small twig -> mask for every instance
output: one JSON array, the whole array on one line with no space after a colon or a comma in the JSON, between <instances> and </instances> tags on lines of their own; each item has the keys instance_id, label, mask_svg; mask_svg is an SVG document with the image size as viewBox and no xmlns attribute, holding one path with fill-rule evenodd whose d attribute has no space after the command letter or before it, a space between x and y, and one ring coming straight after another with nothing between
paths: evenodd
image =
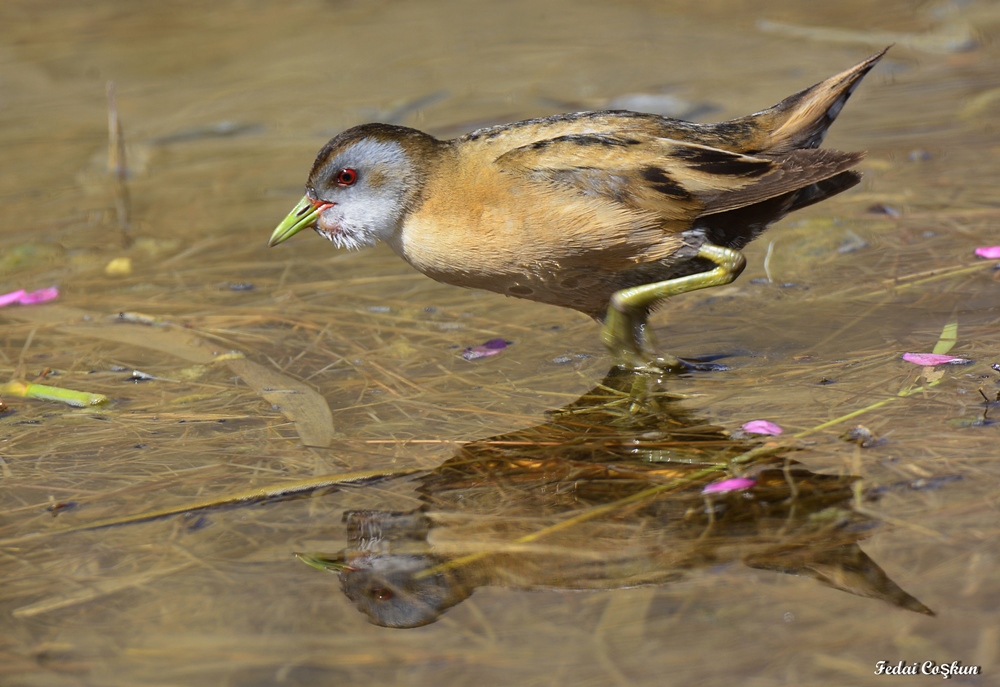
<instances>
[{"instance_id":1,"label":"small twig","mask_svg":"<svg viewBox=\"0 0 1000 687\"><path fill-rule=\"evenodd\" d=\"M952 540L946 535L935 530L882 513L871 510L865 507L854 507L855 512L877 521L884 522L897 527L905 528L941 542L948 542Z\"/></svg>"},{"instance_id":2,"label":"small twig","mask_svg":"<svg viewBox=\"0 0 1000 687\"><path fill-rule=\"evenodd\" d=\"M986 424L989 422L988 417L988 411L993 405L1000 402L1000 391L997 391L994 400L991 401L982 388L977 388L978 391L984 400L984 407L982 419L982 423Z\"/></svg>"},{"instance_id":3,"label":"small twig","mask_svg":"<svg viewBox=\"0 0 1000 687\"><path fill-rule=\"evenodd\" d=\"M131 241L129 234L131 226L131 203L127 180L128 174L123 129L118 114L116 100L116 87L114 81L108 81L107 86L109 143L108 154L108 171L114 179L115 206L118 223L122 233L122 246L127 248Z\"/></svg>"},{"instance_id":4,"label":"small twig","mask_svg":"<svg viewBox=\"0 0 1000 687\"><path fill-rule=\"evenodd\" d=\"M31 330L20 352L12 380L13 381L17 379L26 377L25 358L35 335L39 327L36 324Z\"/></svg>"},{"instance_id":5,"label":"small twig","mask_svg":"<svg viewBox=\"0 0 1000 687\"><path fill-rule=\"evenodd\" d=\"M160 519L170 516L231 506L247 505L299 495L327 488L363 483L383 478L400 477L427 471L421 468L404 468L396 470L380 470L321 476L254 489L184 505L175 506L139 514L114 517L63 529L32 533L7 539L0 540L0 546L4 546L62 534L93 530Z\"/></svg>"},{"instance_id":6,"label":"small twig","mask_svg":"<svg viewBox=\"0 0 1000 687\"><path fill-rule=\"evenodd\" d=\"M837 292L831 292L823 294L822 299L843 299L859 291L865 291L867 295L873 295L884 290L891 290L898 291L940 280L986 270L992 268L991 262L985 261L978 261L974 263L967 263L944 268L935 268L911 274L881 280L874 284L850 286Z\"/></svg>"}]
</instances>

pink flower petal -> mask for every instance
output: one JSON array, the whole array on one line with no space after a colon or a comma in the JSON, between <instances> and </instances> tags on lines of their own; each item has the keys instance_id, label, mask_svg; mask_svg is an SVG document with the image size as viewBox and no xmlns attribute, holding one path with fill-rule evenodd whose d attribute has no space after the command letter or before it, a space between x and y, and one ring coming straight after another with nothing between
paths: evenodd
<instances>
[{"instance_id":1,"label":"pink flower petal","mask_svg":"<svg viewBox=\"0 0 1000 687\"><path fill-rule=\"evenodd\" d=\"M487 341L483 344L478 346L467 348L462 352L462 357L467 360L473 360L498 354L504 349L512 343L500 338L495 338Z\"/></svg>"},{"instance_id":2,"label":"pink flower petal","mask_svg":"<svg viewBox=\"0 0 1000 687\"><path fill-rule=\"evenodd\" d=\"M59 294L57 287L53 286L28 293L26 293L19 298L18 302L23 305L28 305L46 302L57 298Z\"/></svg>"},{"instance_id":3,"label":"pink flower petal","mask_svg":"<svg viewBox=\"0 0 1000 687\"><path fill-rule=\"evenodd\" d=\"M0 295L0 307L2 307L17 302L27 293L23 290L20 290Z\"/></svg>"},{"instance_id":4,"label":"pink flower petal","mask_svg":"<svg viewBox=\"0 0 1000 687\"><path fill-rule=\"evenodd\" d=\"M502 349L491 349L484 346L478 346L474 347L468 348L462 352L462 357L467 360L474 360L499 354Z\"/></svg>"},{"instance_id":5,"label":"pink flower petal","mask_svg":"<svg viewBox=\"0 0 1000 687\"><path fill-rule=\"evenodd\" d=\"M756 483L756 479L746 478L732 478L709 484L702 489L702 494L716 493L720 493L732 491L743 490L751 487Z\"/></svg>"},{"instance_id":6,"label":"pink flower petal","mask_svg":"<svg viewBox=\"0 0 1000 687\"><path fill-rule=\"evenodd\" d=\"M983 246L975 249L975 255L985 259L1000 259L1000 246Z\"/></svg>"},{"instance_id":7,"label":"pink flower petal","mask_svg":"<svg viewBox=\"0 0 1000 687\"><path fill-rule=\"evenodd\" d=\"M932 366L944 364L957 364L962 365L971 363L972 361L968 359L942 354L910 353L906 353L901 357L904 361L923 366Z\"/></svg>"},{"instance_id":8,"label":"pink flower petal","mask_svg":"<svg viewBox=\"0 0 1000 687\"><path fill-rule=\"evenodd\" d=\"M511 343L501 338L495 338L487 341L482 344L483 347L487 349L492 349L501 350L507 347Z\"/></svg>"},{"instance_id":9,"label":"pink flower petal","mask_svg":"<svg viewBox=\"0 0 1000 687\"><path fill-rule=\"evenodd\" d=\"M742 429L746 432L753 434L774 435L780 435L784 430L776 424L766 420L753 420L742 425Z\"/></svg>"}]
</instances>

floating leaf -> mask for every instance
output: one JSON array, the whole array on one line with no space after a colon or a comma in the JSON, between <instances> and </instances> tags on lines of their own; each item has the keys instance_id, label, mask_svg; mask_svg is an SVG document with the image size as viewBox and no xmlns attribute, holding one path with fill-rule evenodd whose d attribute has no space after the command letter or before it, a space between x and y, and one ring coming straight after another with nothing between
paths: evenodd
<instances>
[{"instance_id":1,"label":"floating leaf","mask_svg":"<svg viewBox=\"0 0 1000 687\"><path fill-rule=\"evenodd\" d=\"M778 435L784 432L782 428L776 424L766 420L753 420L742 425L742 429L747 433L769 435Z\"/></svg>"},{"instance_id":2,"label":"floating leaf","mask_svg":"<svg viewBox=\"0 0 1000 687\"><path fill-rule=\"evenodd\" d=\"M751 478L731 478L725 480L709 484L702 489L702 494L719 493L742 490L752 487L757 481Z\"/></svg>"},{"instance_id":3,"label":"floating leaf","mask_svg":"<svg viewBox=\"0 0 1000 687\"><path fill-rule=\"evenodd\" d=\"M932 354L948 354L957 342L958 336L958 326L957 317L948 322L944 327L938 341L932 350Z\"/></svg>"},{"instance_id":4,"label":"floating leaf","mask_svg":"<svg viewBox=\"0 0 1000 687\"><path fill-rule=\"evenodd\" d=\"M971 363L972 360L944 354L924 353L906 353L901 357L904 361L923 366L932 366L944 364L952 364L963 365Z\"/></svg>"},{"instance_id":5,"label":"floating leaf","mask_svg":"<svg viewBox=\"0 0 1000 687\"><path fill-rule=\"evenodd\" d=\"M130 257L117 257L108 262L104 269L105 274L108 276L129 276L132 272L132 262Z\"/></svg>"},{"instance_id":6,"label":"floating leaf","mask_svg":"<svg viewBox=\"0 0 1000 687\"><path fill-rule=\"evenodd\" d=\"M309 386L274 370L245 359L242 355L220 354L200 340L194 331L178 327L168 327L166 322L155 321L156 327L135 326L127 323L134 321L122 316L115 316L111 323L99 313L54 305L48 308L16 310L9 317L25 321L54 325L60 332L133 345L148 349L161 351L191 362L204 365L215 361L223 362L259 395L278 407L279 412L293 422L305 446L328 447L336 434L330 409L323 396ZM84 322L87 324L68 324L71 322Z\"/></svg>"},{"instance_id":7,"label":"floating leaf","mask_svg":"<svg viewBox=\"0 0 1000 687\"><path fill-rule=\"evenodd\" d=\"M274 406L285 417L293 421L303 444L307 446L326 447L332 443L336 435L332 414L324 397L309 385L282 373L270 366L265 366L245 358L240 354L229 354L218 357L225 360L228 367L259 395Z\"/></svg>"}]
</instances>

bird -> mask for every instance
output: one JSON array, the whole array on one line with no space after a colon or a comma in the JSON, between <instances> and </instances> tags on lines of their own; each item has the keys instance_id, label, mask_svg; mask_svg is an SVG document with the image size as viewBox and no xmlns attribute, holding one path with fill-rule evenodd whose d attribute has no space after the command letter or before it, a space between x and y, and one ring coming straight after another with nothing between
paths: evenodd
<instances>
[{"instance_id":1,"label":"bird","mask_svg":"<svg viewBox=\"0 0 1000 687\"><path fill-rule=\"evenodd\" d=\"M890 48L886 48L858 64L757 113L719 123L703 124L621 109L567 113L483 128L446 141L412 128L379 123L361 124L338 134L321 149L308 176L304 196L271 235L268 246L276 246L308 227L340 248L359 249L383 241L414 268L440 282L578 310L603 324L601 338L619 366L637 370L689 369L694 364L658 350L647 318L670 296L733 282L747 264L740 250L777 219L858 185L862 175L854 169L866 154L819 147L827 131L856 87Z\"/></svg>"}]
</instances>

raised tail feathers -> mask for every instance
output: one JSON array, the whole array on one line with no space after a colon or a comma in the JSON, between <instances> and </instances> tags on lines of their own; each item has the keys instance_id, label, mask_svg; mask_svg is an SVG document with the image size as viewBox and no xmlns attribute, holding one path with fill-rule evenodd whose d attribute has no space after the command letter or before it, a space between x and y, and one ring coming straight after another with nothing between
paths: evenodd
<instances>
[{"instance_id":1,"label":"raised tail feathers","mask_svg":"<svg viewBox=\"0 0 1000 687\"><path fill-rule=\"evenodd\" d=\"M780 153L798 149L819 147L827 131L850 96L863 78L889 50L890 46L849 69L788 97L772 107L741 119L747 123L752 122L755 130L763 132L764 139L756 142L759 152Z\"/></svg>"}]
</instances>

